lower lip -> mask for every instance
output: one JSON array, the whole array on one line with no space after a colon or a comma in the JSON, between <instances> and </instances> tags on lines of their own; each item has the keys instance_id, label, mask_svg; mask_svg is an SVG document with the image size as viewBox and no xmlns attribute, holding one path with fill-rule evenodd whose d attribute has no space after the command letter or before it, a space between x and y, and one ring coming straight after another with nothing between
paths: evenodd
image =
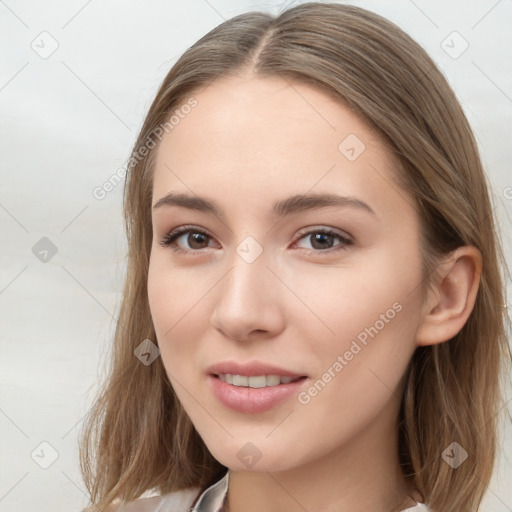
<instances>
[{"instance_id":1,"label":"lower lip","mask_svg":"<svg viewBox=\"0 0 512 512\"><path fill-rule=\"evenodd\" d=\"M226 383L219 378L213 375L208 375L208 381L214 394L222 404L237 411L247 413L259 413L270 409L297 392L307 379L306 377L294 382L261 388L256 388L236 386Z\"/></svg>"}]
</instances>

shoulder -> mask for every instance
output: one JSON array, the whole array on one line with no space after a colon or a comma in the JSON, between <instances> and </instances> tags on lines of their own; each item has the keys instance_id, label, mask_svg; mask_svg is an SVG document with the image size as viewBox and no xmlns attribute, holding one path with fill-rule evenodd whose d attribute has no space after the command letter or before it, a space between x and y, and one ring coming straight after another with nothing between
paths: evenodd
<instances>
[{"instance_id":1,"label":"shoulder","mask_svg":"<svg viewBox=\"0 0 512 512\"><path fill-rule=\"evenodd\" d=\"M108 505L102 512L183 512L188 510L192 505L199 493L199 488L192 488L173 492L159 496L153 496L140 498L124 504L119 503ZM96 507L92 506L82 510L81 512L96 512L99 510Z\"/></svg>"}]
</instances>

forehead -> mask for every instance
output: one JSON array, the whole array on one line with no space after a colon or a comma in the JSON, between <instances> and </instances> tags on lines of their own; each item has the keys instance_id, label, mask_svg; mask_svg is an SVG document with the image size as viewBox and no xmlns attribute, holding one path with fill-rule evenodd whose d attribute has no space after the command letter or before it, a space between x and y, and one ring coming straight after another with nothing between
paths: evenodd
<instances>
[{"instance_id":1,"label":"forehead","mask_svg":"<svg viewBox=\"0 0 512 512\"><path fill-rule=\"evenodd\" d=\"M278 78L263 78L251 76L218 79L202 90L192 94L197 103L162 140L156 155L154 181L154 200L171 190L209 196L225 191L258 202L271 201L284 195L305 194L308 190L337 192L347 195L365 195L368 200L375 200L373 196L382 195L385 182L391 180L392 159L377 134L368 127L365 122L334 97L310 85Z\"/></svg>"},{"instance_id":2,"label":"forehead","mask_svg":"<svg viewBox=\"0 0 512 512\"><path fill-rule=\"evenodd\" d=\"M262 148L274 157L280 148L294 150L286 155L289 159L317 148L313 153L318 159L324 151L329 150L326 156L338 153L338 145L349 133L368 143L379 145L380 141L364 121L349 110L341 101L310 85L277 77L265 78L250 76L246 77L224 77L213 82L204 89L193 94L197 104L173 129L162 146L172 146L174 152L179 151L185 141L187 148L195 144L197 150L207 149L218 154L223 149L229 149L230 153L225 153L226 158L249 153L263 157ZM199 157L205 151L198 151L195 156Z\"/></svg>"}]
</instances>

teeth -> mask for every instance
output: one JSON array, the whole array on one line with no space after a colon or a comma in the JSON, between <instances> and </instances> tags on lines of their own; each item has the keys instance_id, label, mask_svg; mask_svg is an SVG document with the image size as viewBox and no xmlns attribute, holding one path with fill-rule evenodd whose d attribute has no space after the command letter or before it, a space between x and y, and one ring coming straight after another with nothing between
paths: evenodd
<instances>
[{"instance_id":1,"label":"teeth","mask_svg":"<svg viewBox=\"0 0 512 512\"><path fill-rule=\"evenodd\" d=\"M279 385L280 383L280 376L276 375L268 375L266 378L266 385L268 386L272 386Z\"/></svg>"},{"instance_id":2,"label":"teeth","mask_svg":"<svg viewBox=\"0 0 512 512\"><path fill-rule=\"evenodd\" d=\"M254 388L262 388L267 386L267 377L263 375L261 376L252 376L247 378L248 383L249 387Z\"/></svg>"},{"instance_id":3,"label":"teeth","mask_svg":"<svg viewBox=\"0 0 512 512\"><path fill-rule=\"evenodd\" d=\"M232 384L236 386L248 386L248 378L247 376L237 375L233 375L233 380Z\"/></svg>"},{"instance_id":4,"label":"teeth","mask_svg":"<svg viewBox=\"0 0 512 512\"><path fill-rule=\"evenodd\" d=\"M222 381L235 386L244 387L259 388L275 386L281 384L286 384L299 379L301 377L294 378L287 376L272 375L248 376L228 374L219 374L218 377Z\"/></svg>"}]
</instances>

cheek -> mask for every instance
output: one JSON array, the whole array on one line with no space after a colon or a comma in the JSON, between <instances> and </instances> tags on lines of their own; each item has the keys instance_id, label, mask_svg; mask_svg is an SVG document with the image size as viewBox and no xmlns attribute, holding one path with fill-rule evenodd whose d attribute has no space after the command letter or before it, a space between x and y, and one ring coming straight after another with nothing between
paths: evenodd
<instances>
[{"instance_id":1,"label":"cheek","mask_svg":"<svg viewBox=\"0 0 512 512\"><path fill-rule=\"evenodd\" d=\"M312 268L310 272L291 272L283 278L294 292L287 305L290 323L300 325L300 332L311 334L300 337L305 340L314 340L317 348L321 346L331 346L337 350L341 349L361 333L360 339L364 340L367 329L375 333L375 328L381 333L392 330L401 322L406 309L408 315L418 306L414 294L410 294L418 280L419 271L414 264L397 261L384 255L380 258L373 255L355 265L340 266L336 268Z\"/></svg>"},{"instance_id":2,"label":"cheek","mask_svg":"<svg viewBox=\"0 0 512 512\"><path fill-rule=\"evenodd\" d=\"M389 409L385 405L391 403L398 394L397 389L414 350L414 305L411 297L406 297L409 290L404 281L400 281L390 274L377 280L370 272L357 276L353 274L338 285L326 283L323 293L317 293L315 303L310 302L312 310L318 311L321 318L333 333L316 320L310 318L298 328L302 339L309 343L304 353L309 353L314 369L310 385L298 398L299 412L311 426L329 432L320 444L324 444L325 451L331 448L329 439L347 439ZM311 293L310 301L316 297Z\"/></svg>"},{"instance_id":3,"label":"cheek","mask_svg":"<svg viewBox=\"0 0 512 512\"><path fill-rule=\"evenodd\" d=\"M191 323L192 319L200 306L201 291L199 287L190 285L191 281L186 272L177 272L170 269L169 262L158 256L151 258L148 275L148 284L147 288L150 311L164 365L169 374L177 374L182 373L184 368L192 359L191 355L194 349L194 326L198 326L197 322Z\"/></svg>"},{"instance_id":4,"label":"cheek","mask_svg":"<svg viewBox=\"0 0 512 512\"><path fill-rule=\"evenodd\" d=\"M404 255L382 253L379 258L374 254L370 256L371 261L362 261L356 266L312 272L310 276L302 273L300 281L295 278L292 286L309 311L297 300L293 315L297 336L305 343L304 348L313 356L315 377L328 382L331 389L338 388L336 400L342 395L347 402L352 403L354 397L361 397L364 390L368 391L375 386L382 388L381 380L392 388L396 386L406 368L415 347L415 335L420 312L419 287L412 293L421 276L420 260L406 260ZM288 282L293 282L290 274Z\"/></svg>"},{"instance_id":5,"label":"cheek","mask_svg":"<svg viewBox=\"0 0 512 512\"><path fill-rule=\"evenodd\" d=\"M193 315L205 291L205 286L198 283L197 271L175 268L169 258L157 249L155 254L151 256L148 273L148 281L147 292L151 313L156 330L161 334L166 332L166 337L171 336L182 324L187 322L189 316Z\"/></svg>"}]
</instances>

